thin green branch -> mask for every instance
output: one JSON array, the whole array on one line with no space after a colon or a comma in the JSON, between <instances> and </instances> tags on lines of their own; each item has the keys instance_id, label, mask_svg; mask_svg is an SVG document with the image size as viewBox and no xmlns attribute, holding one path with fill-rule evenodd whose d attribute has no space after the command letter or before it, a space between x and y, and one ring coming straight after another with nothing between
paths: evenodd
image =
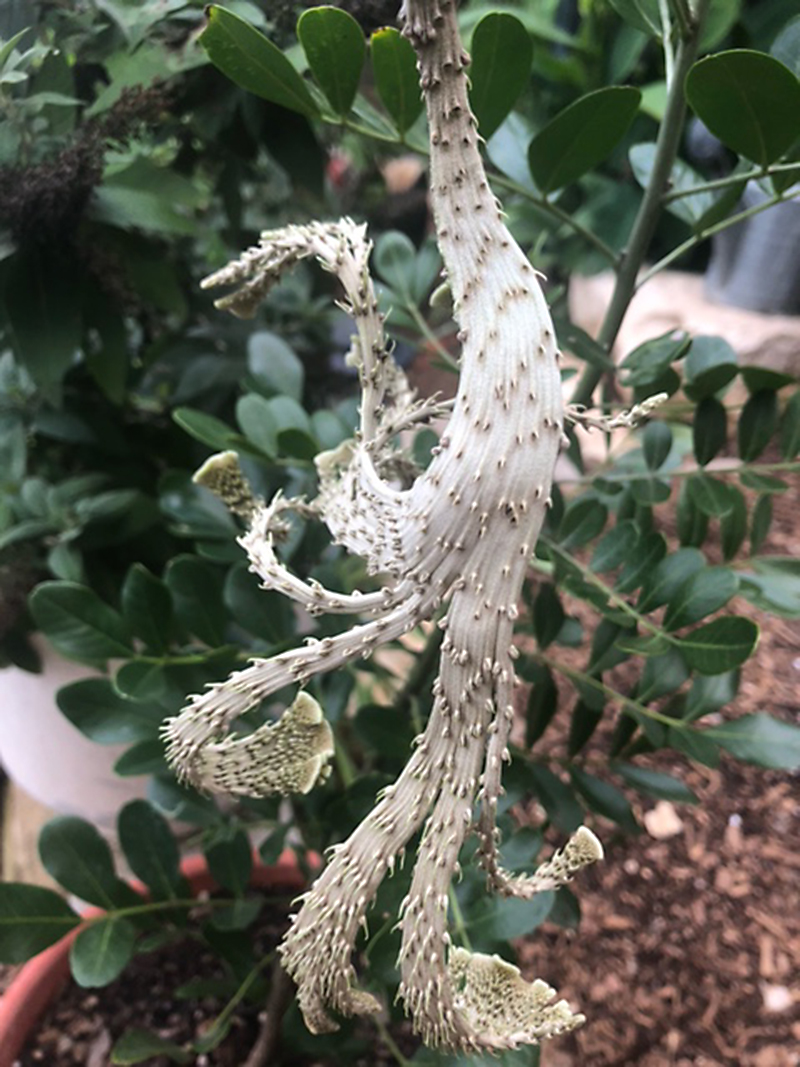
<instances>
[{"instance_id":1,"label":"thin green branch","mask_svg":"<svg viewBox=\"0 0 800 1067\"><path fill-rule=\"evenodd\" d=\"M606 596L612 604L633 619L646 630L673 643L677 643L677 639L671 634L639 612L621 595L569 552L548 538L543 536L539 539L552 551L561 556L571 566L579 572L583 578Z\"/></svg>"},{"instance_id":2,"label":"thin green branch","mask_svg":"<svg viewBox=\"0 0 800 1067\"><path fill-rule=\"evenodd\" d=\"M681 256L713 235L756 215L784 200L784 193L776 193L773 197L731 216L712 226L705 228L683 242L648 269L637 281L635 288L641 288L646 282Z\"/></svg>"},{"instance_id":3,"label":"thin green branch","mask_svg":"<svg viewBox=\"0 0 800 1067\"><path fill-rule=\"evenodd\" d=\"M456 893L452 885L448 889L449 902L453 917L456 933L463 945L468 951L472 952L472 945L467 931L466 924Z\"/></svg>"},{"instance_id":4,"label":"thin green branch","mask_svg":"<svg viewBox=\"0 0 800 1067\"><path fill-rule=\"evenodd\" d=\"M794 472L800 470L800 461L787 461L772 463L746 463L727 468L709 468L696 466L678 469L667 472L658 472L657 476L666 480L682 479L706 473L721 476L739 475L744 472L765 473L780 471ZM606 481L624 484L652 476L653 472L633 471L614 471L604 472L601 466L591 475L572 477L559 477L558 483L580 485L592 484L599 474Z\"/></svg>"},{"instance_id":5,"label":"thin green branch","mask_svg":"<svg viewBox=\"0 0 800 1067\"><path fill-rule=\"evenodd\" d=\"M381 1039L395 1060L399 1067L411 1067L411 1063L402 1053L390 1033L386 1025L379 1015L374 1016L375 1024Z\"/></svg>"},{"instance_id":6,"label":"thin green branch","mask_svg":"<svg viewBox=\"0 0 800 1067\"><path fill-rule=\"evenodd\" d=\"M604 683L599 679L576 668L571 668L541 652L535 652L532 657L539 663L546 666L574 682L589 686L604 694L608 699L622 705L623 709L630 709L634 718L641 716L675 729L684 730L690 729L690 724L667 716L623 694Z\"/></svg>"},{"instance_id":7,"label":"thin green branch","mask_svg":"<svg viewBox=\"0 0 800 1067\"><path fill-rule=\"evenodd\" d=\"M684 89L685 79L696 58L701 30L709 0L698 0L697 12L693 21L691 34L680 42L676 56L674 77L668 96L664 117L659 131L652 171L618 270L614 291L597 339L601 346L610 353L636 288L637 278L654 233L662 211L662 201L677 154L686 112ZM572 398L574 403L590 405L594 391L603 374L602 369L587 365Z\"/></svg>"},{"instance_id":8,"label":"thin green branch","mask_svg":"<svg viewBox=\"0 0 800 1067\"><path fill-rule=\"evenodd\" d=\"M711 180L692 186L667 191L663 197L663 202L668 203L691 196L723 189L753 180L759 180L786 173L796 172L800 181L800 162L777 164L763 168L754 168L748 171L733 173L721 178Z\"/></svg>"}]
</instances>

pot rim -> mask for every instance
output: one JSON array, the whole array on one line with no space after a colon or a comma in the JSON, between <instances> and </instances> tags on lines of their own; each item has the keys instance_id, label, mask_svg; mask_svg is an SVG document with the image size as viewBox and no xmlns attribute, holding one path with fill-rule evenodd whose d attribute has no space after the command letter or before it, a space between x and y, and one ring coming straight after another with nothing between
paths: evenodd
<instances>
[{"instance_id":1,"label":"pot rim","mask_svg":"<svg viewBox=\"0 0 800 1067\"><path fill-rule=\"evenodd\" d=\"M84 926L80 925L24 964L0 1000L0 1067L12 1067L44 1012L61 992L70 977L69 956L72 943ZM274 865L266 866L255 858L250 887L300 893L307 883L293 852L287 848ZM197 894L219 888L208 870L204 855L187 856L181 863L181 871L189 882L193 893ZM82 913L87 919L103 915L103 909L92 907ZM132 880L131 884L138 892L144 892L144 886Z\"/></svg>"}]
</instances>

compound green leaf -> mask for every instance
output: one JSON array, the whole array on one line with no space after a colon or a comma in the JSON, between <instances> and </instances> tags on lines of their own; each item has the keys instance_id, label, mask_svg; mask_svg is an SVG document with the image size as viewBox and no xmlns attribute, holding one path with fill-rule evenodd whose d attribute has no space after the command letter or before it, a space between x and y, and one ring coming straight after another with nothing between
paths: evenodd
<instances>
[{"instance_id":1,"label":"compound green leaf","mask_svg":"<svg viewBox=\"0 0 800 1067\"><path fill-rule=\"evenodd\" d=\"M141 563L136 563L128 571L122 588L122 607L125 620L135 635L141 639L150 650L157 653L165 652L170 644L172 620L172 601L169 591L164 582L154 576Z\"/></svg>"}]
</instances>

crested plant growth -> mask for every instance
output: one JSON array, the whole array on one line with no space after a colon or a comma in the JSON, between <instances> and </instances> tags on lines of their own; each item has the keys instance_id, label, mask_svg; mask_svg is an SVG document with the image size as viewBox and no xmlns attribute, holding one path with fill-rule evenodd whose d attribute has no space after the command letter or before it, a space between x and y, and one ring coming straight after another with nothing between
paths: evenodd
<instances>
[{"instance_id":1,"label":"crested plant growth","mask_svg":"<svg viewBox=\"0 0 800 1067\"><path fill-rule=\"evenodd\" d=\"M72 972L87 987L112 981L158 924L178 938L185 895L167 815L189 823L228 899L218 902L202 934L229 966L229 1007L191 1047L157 1045L177 1061L222 1042L238 1002L264 996L263 968L246 939L261 906L247 888L254 841L268 863L289 843L311 876L271 971L292 977L298 994L282 1023L292 1053L347 1062L373 1023L401 1067L410 1062L391 1034L405 1014L422 1041L413 1063L445 1063L450 1052L535 1064L537 1044L587 1021L543 980L525 981L509 943L546 920L575 926L581 910L568 882L613 849L614 834L638 832L640 807L652 798L697 802L682 779L652 766L659 750L714 767L724 753L768 767L800 766L800 731L773 713L737 714L739 678L759 639L752 608L800 618L800 563L768 549L773 503L796 479L800 446L800 392L792 374L740 363L723 338L669 333L646 341L615 365L610 353L634 292L674 261L696 268L705 239L794 194L800 174L800 22L709 0L589 3L575 35L526 3L513 13L445 0L405 0L398 21L369 38L350 14L332 6L305 10L285 51L233 11L212 4L200 35L182 42L183 80L209 61L226 75L231 131L257 130L264 143L229 167L149 146L150 166L193 167L206 200L180 207L179 218L215 211L228 225L187 257L187 274L216 267L192 292L227 291L197 314L216 345L193 392L193 355L181 347L178 406L157 385L179 331L125 373L136 424L170 411L168 454L154 497L146 566L116 551L95 566L78 507L65 500L55 522L48 487L15 489L3 550L31 562L36 581L6 641L12 659L34 625L62 652L91 666L122 665L60 691L60 710L96 741L128 741L119 772L152 774L151 794L120 812L120 844L153 897L144 907L118 878L102 838L82 820L60 816L42 832L42 862L71 893L107 909L76 937ZM426 170L432 235L417 246L403 233L369 231L350 183L396 153L418 153ZM0 958L20 961L78 923L77 913L47 889L0 885ZM613 271L613 293L596 338L570 323L564 290L571 272ZM59 391L32 362L10 315L5 368L28 406L51 412ZM394 342L424 346L453 376L453 400L416 395ZM730 173L705 177L682 158L690 109L730 152ZM92 126L95 166L81 215L104 202L101 153L137 151L129 128L115 140L107 123ZM89 347L61 369L72 412L87 375L110 394ZM323 188L300 174L308 143L337 162ZM117 1044L118 1063L142 1060L160 1039L131 1032ZM584 460L577 424L609 437L603 460ZM348 339L337 354L339 399L319 364L334 335ZM1 60L17 70L40 61L12 45ZM228 359L244 385L211 376L211 362ZM765 193L755 209L736 206L748 181ZM254 210L259 179L271 190L269 218ZM83 262L84 223L73 228L71 254ZM65 857L87 856L86 878ZM98 341L87 309L85 345ZM135 311L121 314L134 344ZM236 206L232 169L244 175ZM152 492L136 467L136 492Z\"/></svg>"}]
</instances>

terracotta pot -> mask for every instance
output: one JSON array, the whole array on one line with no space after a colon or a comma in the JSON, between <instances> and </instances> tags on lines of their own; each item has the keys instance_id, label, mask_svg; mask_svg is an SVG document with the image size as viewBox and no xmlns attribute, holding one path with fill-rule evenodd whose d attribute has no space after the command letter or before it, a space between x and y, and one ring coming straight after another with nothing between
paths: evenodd
<instances>
[{"instance_id":1,"label":"terracotta pot","mask_svg":"<svg viewBox=\"0 0 800 1067\"><path fill-rule=\"evenodd\" d=\"M70 977L69 956L71 946L81 927L78 927L25 964L0 1000L0 1067L11 1067L14 1063L45 1011L61 992ZM300 892L307 883L290 850L286 850L273 867L254 866L250 884L254 888L269 889L277 893ZM207 869L204 856L191 856L182 862L182 872L189 882L193 893L197 894L217 888ZM87 918L103 914L102 909L90 908L84 912ZM145 888L134 882L132 886L140 892Z\"/></svg>"}]
</instances>

